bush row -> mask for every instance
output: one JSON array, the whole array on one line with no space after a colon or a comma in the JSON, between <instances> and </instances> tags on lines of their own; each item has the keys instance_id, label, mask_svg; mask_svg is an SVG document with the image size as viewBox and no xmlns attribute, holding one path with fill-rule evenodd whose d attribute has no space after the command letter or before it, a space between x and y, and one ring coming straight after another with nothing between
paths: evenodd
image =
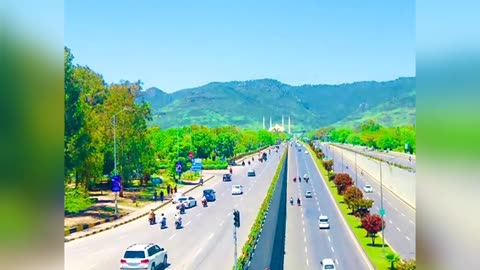
<instances>
[{"instance_id":1,"label":"bush row","mask_svg":"<svg viewBox=\"0 0 480 270\"><path fill-rule=\"evenodd\" d=\"M238 259L237 264L237 269L243 269L248 262L252 254L253 249L256 244L257 239L263 226L264 220L270 204L273 194L276 185L278 181L282 166L284 164L287 152L287 149L283 154L274 176L271 184L267 192L267 194L261 206L256 219L250 231L247 241L243 247L242 252Z\"/></svg>"}]
</instances>

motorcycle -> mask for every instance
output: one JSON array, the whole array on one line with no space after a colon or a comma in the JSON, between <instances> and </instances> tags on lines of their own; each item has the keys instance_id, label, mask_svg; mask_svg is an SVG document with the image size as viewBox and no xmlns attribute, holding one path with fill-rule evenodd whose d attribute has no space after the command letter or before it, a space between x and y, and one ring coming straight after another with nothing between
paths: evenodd
<instances>
[{"instance_id":1,"label":"motorcycle","mask_svg":"<svg viewBox=\"0 0 480 270\"><path fill-rule=\"evenodd\" d=\"M182 228L182 220L180 219L176 221L175 220L175 225L176 229L178 229Z\"/></svg>"},{"instance_id":2,"label":"motorcycle","mask_svg":"<svg viewBox=\"0 0 480 270\"><path fill-rule=\"evenodd\" d=\"M294 198L290 199L290 203L293 207L294 202L293 199Z\"/></svg>"},{"instance_id":3,"label":"motorcycle","mask_svg":"<svg viewBox=\"0 0 480 270\"><path fill-rule=\"evenodd\" d=\"M165 216L162 220L160 226L161 224L161 229L163 229L167 228L166 220Z\"/></svg>"},{"instance_id":4,"label":"motorcycle","mask_svg":"<svg viewBox=\"0 0 480 270\"><path fill-rule=\"evenodd\" d=\"M149 218L149 223L150 225L154 225L156 223L155 216L152 217L151 215Z\"/></svg>"}]
</instances>

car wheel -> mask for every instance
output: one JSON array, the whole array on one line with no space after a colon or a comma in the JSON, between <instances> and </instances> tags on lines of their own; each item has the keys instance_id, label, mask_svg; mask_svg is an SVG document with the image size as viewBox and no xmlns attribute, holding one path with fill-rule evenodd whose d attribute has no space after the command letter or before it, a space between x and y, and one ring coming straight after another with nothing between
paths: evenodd
<instances>
[{"instance_id":1,"label":"car wheel","mask_svg":"<svg viewBox=\"0 0 480 270\"><path fill-rule=\"evenodd\" d=\"M164 258L162 263L165 267L167 264L167 256L164 256Z\"/></svg>"}]
</instances>

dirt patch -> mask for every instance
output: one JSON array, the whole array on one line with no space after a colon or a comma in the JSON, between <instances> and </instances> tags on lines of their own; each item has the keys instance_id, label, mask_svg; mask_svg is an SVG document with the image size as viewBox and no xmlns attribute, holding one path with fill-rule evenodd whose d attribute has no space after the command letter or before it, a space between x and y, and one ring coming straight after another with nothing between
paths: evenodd
<instances>
[{"instance_id":1,"label":"dirt patch","mask_svg":"<svg viewBox=\"0 0 480 270\"><path fill-rule=\"evenodd\" d=\"M77 214L69 214L65 215L64 222L64 228L68 228L79 225L95 223L95 222L103 220L107 218L114 217L114 207L103 205L94 205L88 209ZM124 209L119 208L118 211L119 215L129 214L131 211Z\"/></svg>"}]
</instances>

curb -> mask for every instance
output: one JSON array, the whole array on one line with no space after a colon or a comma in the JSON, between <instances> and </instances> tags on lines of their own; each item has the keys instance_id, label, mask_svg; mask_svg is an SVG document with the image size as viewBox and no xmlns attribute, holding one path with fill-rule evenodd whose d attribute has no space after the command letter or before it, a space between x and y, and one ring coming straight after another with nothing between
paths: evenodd
<instances>
[{"instance_id":1,"label":"curb","mask_svg":"<svg viewBox=\"0 0 480 270\"><path fill-rule=\"evenodd\" d=\"M95 231L93 231L84 235L76 237L69 239L65 238L63 242L69 242L78 239L82 238L102 232L111 229L125 224L146 216L150 213L146 213L120 223L113 225L112 226ZM95 226L121 218L122 216L118 217L110 218L91 224L79 225L74 228L72 228L68 231L65 231L66 236L70 235L71 233L78 232L91 228ZM171 203L171 199L167 200L165 200L161 205L157 207L151 209L157 210ZM195 189L201 186L202 185L195 185L195 186L184 192L186 194ZM204 180L204 183L210 180L216 176L212 174L212 176ZM77 231L76 230L78 229L81 228L81 230ZM70 232L70 230L74 230L74 232Z\"/></svg>"}]
</instances>

